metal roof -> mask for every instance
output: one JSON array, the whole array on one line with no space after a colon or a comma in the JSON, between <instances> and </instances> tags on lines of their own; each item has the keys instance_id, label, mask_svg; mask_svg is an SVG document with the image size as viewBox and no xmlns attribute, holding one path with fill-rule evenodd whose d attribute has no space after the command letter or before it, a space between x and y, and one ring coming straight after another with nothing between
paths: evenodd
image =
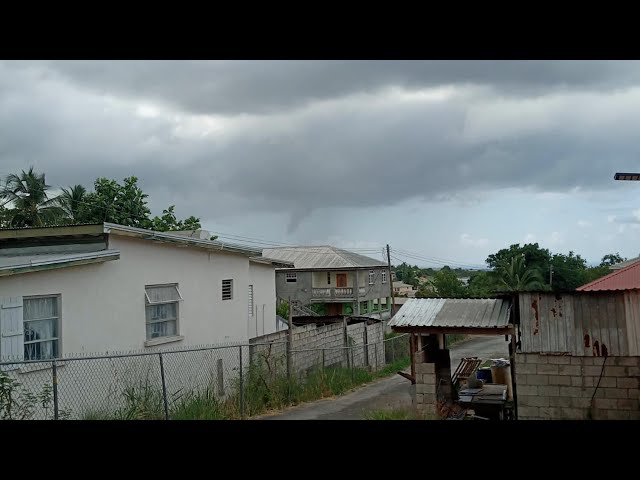
<instances>
[{"instance_id":1,"label":"metal roof","mask_svg":"<svg viewBox=\"0 0 640 480\"><path fill-rule=\"evenodd\" d=\"M67 253L32 255L0 256L0 276L5 276L36 271L67 267L72 266L116 260L120 258L120 252L117 250L102 250L102 251L79 253Z\"/></svg>"},{"instance_id":2,"label":"metal roof","mask_svg":"<svg viewBox=\"0 0 640 480\"><path fill-rule=\"evenodd\" d=\"M261 249L230 243L190 237L180 234L169 232L162 232L105 222L101 224L58 225L54 226L13 228L7 229L0 229L0 239L17 239L52 236L68 236L110 233L136 237L143 239L176 243L204 248L243 254L252 257L262 257Z\"/></svg>"},{"instance_id":3,"label":"metal roof","mask_svg":"<svg viewBox=\"0 0 640 480\"><path fill-rule=\"evenodd\" d=\"M386 263L372 258L345 250L330 246L313 246L309 247L301 246L296 247L287 247L267 248L262 251L263 256L284 261L293 263L295 269L305 270L310 269L340 269L363 268L387 266Z\"/></svg>"},{"instance_id":4,"label":"metal roof","mask_svg":"<svg viewBox=\"0 0 640 480\"><path fill-rule=\"evenodd\" d=\"M578 291L603 291L626 290L640 289L640 262L636 261L625 267L614 271L614 272L591 282L576 289Z\"/></svg>"},{"instance_id":5,"label":"metal roof","mask_svg":"<svg viewBox=\"0 0 640 480\"><path fill-rule=\"evenodd\" d=\"M640 257L637 257L630 259L613 265L609 267L612 270L619 270L640 261Z\"/></svg>"},{"instance_id":6,"label":"metal roof","mask_svg":"<svg viewBox=\"0 0 640 480\"><path fill-rule=\"evenodd\" d=\"M511 301L506 299L463 299L435 298L417 299L411 298L400 308L388 325L392 327L421 327L444 328L499 328L508 326Z\"/></svg>"}]
</instances>

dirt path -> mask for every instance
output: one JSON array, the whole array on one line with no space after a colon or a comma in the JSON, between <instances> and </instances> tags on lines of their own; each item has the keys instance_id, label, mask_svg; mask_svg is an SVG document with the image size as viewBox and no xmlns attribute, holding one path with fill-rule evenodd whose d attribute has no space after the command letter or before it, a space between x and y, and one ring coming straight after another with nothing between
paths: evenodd
<instances>
[{"instance_id":1,"label":"dirt path","mask_svg":"<svg viewBox=\"0 0 640 480\"><path fill-rule=\"evenodd\" d=\"M411 398L409 392L409 381L397 375L367 385L342 396L303 404L275 414L256 417L256 419L271 420L361 420L366 411L405 408L411 408ZM504 337L481 336L471 338L458 344L451 348L451 358L452 368L458 365L461 358L469 356L478 356L484 359L503 357L507 358L508 348Z\"/></svg>"}]
</instances>

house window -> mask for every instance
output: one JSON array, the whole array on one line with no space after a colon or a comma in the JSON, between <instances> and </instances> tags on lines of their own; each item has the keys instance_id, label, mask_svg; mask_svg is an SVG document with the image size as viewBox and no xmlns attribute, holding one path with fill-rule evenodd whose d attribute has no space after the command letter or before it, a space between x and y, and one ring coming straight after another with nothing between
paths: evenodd
<instances>
[{"instance_id":1,"label":"house window","mask_svg":"<svg viewBox=\"0 0 640 480\"><path fill-rule=\"evenodd\" d=\"M331 273L329 272L327 272L327 284L330 285L331 283Z\"/></svg>"},{"instance_id":2,"label":"house window","mask_svg":"<svg viewBox=\"0 0 640 480\"><path fill-rule=\"evenodd\" d=\"M386 283L387 281L387 273L386 271L382 271L382 283Z\"/></svg>"},{"instance_id":3,"label":"house window","mask_svg":"<svg viewBox=\"0 0 640 480\"><path fill-rule=\"evenodd\" d=\"M289 283L296 283L297 281L297 273L286 273L286 282Z\"/></svg>"},{"instance_id":4,"label":"house window","mask_svg":"<svg viewBox=\"0 0 640 480\"><path fill-rule=\"evenodd\" d=\"M24 360L43 360L57 358L59 354L60 303L60 296L50 296L30 298L24 298L23 303L24 343Z\"/></svg>"},{"instance_id":5,"label":"house window","mask_svg":"<svg viewBox=\"0 0 640 480\"><path fill-rule=\"evenodd\" d=\"M369 273L368 278L369 276L369 283L370 285L374 284L375 274L376 273L372 270L370 270Z\"/></svg>"},{"instance_id":6,"label":"house window","mask_svg":"<svg viewBox=\"0 0 640 480\"><path fill-rule=\"evenodd\" d=\"M253 289L253 285L249 285L248 294L248 312L249 316L253 316L254 306Z\"/></svg>"},{"instance_id":7,"label":"house window","mask_svg":"<svg viewBox=\"0 0 640 480\"><path fill-rule=\"evenodd\" d=\"M368 311L368 301L362 301L364 302L360 302L360 313L367 313Z\"/></svg>"},{"instance_id":8,"label":"house window","mask_svg":"<svg viewBox=\"0 0 640 480\"><path fill-rule=\"evenodd\" d=\"M226 280L222 280L222 300L231 300L233 297L233 280L231 279L224 279Z\"/></svg>"},{"instance_id":9,"label":"house window","mask_svg":"<svg viewBox=\"0 0 640 480\"><path fill-rule=\"evenodd\" d=\"M183 300L177 284L170 284L168 285L163 285L145 286L146 339L148 340L163 337L178 336L179 301Z\"/></svg>"}]
</instances>

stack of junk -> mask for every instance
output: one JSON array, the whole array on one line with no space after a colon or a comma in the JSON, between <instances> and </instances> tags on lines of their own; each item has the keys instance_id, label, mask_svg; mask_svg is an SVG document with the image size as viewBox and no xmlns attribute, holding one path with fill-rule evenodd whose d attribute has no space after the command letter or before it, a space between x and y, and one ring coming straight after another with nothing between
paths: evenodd
<instances>
[{"instance_id":1,"label":"stack of junk","mask_svg":"<svg viewBox=\"0 0 640 480\"><path fill-rule=\"evenodd\" d=\"M461 378L461 384L460 394L464 394L468 391L473 391L482 389L483 385L506 385L507 389L506 400L513 401L513 389L510 364L509 360L502 358L490 359L491 363L491 367L481 367L470 373L466 380ZM451 420L468 418L477 419L486 419L475 414L474 409L466 409L462 407L457 403L452 403L441 401L445 399L439 399L437 410L441 417ZM463 361L472 359L462 359L461 365Z\"/></svg>"}]
</instances>

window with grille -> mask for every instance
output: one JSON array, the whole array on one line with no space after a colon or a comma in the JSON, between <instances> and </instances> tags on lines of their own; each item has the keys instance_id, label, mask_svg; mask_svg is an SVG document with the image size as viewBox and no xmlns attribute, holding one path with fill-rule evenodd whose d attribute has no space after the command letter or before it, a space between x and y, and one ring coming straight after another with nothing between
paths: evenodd
<instances>
[{"instance_id":1,"label":"window with grille","mask_svg":"<svg viewBox=\"0 0 640 480\"><path fill-rule=\"evenodd\" d=\"M254 308L253 285L249 285L248 294L248 312L249 316L253 316Z\"/></svg>"},{"instance_id":2,"label":"window with grille","mask_svg":"<svg viewBox=\"0 0 640 480\"><path fill-rule=\"evenodd\" d=\"M146 340L164 337L178 336L179 301L183 300L177 284L171 284L169 285L163 285L145 286Z\"/></svg>"},{"instance_id":3,"label":"window with grille","mask_svg":"<svg viewBox=\"0 0 640 480\"><path fill-rule=\"evenodd\" d=\"M369 273L368 278L369 276L369 285L374 284L375 274L376 273L372 270L370 270Z\"/></svg>"},{"instance_id":4,"label":"window with grille","mask_svg":"<svg viewBox=\"0 0 640 480\"><path fill-rule=\"evenodd\" d=\"M231 300L233 297L233 280L231 279L225 279L227 280L222 280L222 300Z\"/></svg>"},{"instance_id":5,"label":"window with grille","mask_svg":"<svg viewBox=\"0 0 640 480\"><path fill-rule=\"evenodd\" d=\"M286 282L289 283L296 283L297 281L297 273L286 273Z\"/></svg>"},{"instance_id":6,"label":"window with grille","mask_svg":"<svg viewBox=\"0 0 640 480\"><path fill-rule=\"evenodd\" d=\"M388 272L384 271L382 273L381 279L382 277L382 283L386 283L387 281L387 273Z\"/></svg>"},{"instance_id":7,"label":"window with grille","mask_svg":"<svg viewBox=\"0 0 640 480\"><path fill-rule=\"evenodd\" d=\"M48 296L28 298L24 298L23 303L24 349L24 360L43 360L57 358L59 354L60 303L60 296L55 295L53 296Z\"/></svg>"}]
</instances>

